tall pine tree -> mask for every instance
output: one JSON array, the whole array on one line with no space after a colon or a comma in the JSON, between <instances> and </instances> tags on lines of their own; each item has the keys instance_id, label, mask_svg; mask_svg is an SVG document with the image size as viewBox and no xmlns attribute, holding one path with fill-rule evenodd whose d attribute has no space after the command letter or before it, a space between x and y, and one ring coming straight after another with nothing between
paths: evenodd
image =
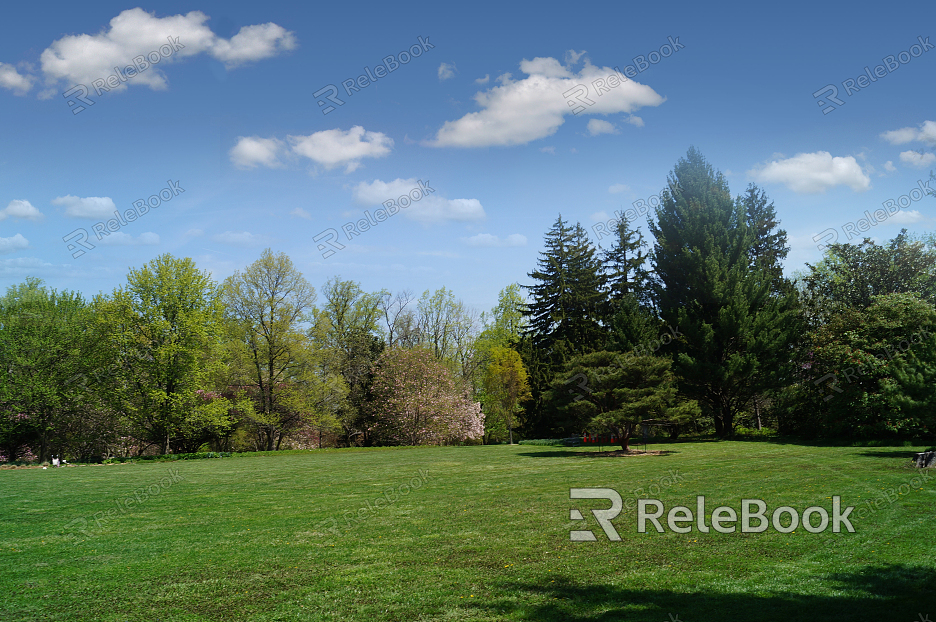
<instances>
[{"instance_id":1,"label":"tall pine tree","mask_svg":"<svg viewBox=\"0 0 936 622\"><path fill-rule=\"evenodd\" d=\"M531 300L525 307L529 320L524 339L519 348L524 357L524 363L530 372L533 401L527 412L526 424L541 433L548 433L552 426L544 416L547 410L542 398L554 377L572 357L603 349L606 334L600 323L607 299L601 263L589 241L586 230L578 223L573 227L563 220L560 215L545 239L546 250L540 255L537 268L527 275L536 281L527 287Z\"/></svg>"},{"instance_id":2,"label":"tall pine tree","mask_svg":"<svg viewBox=\"0 0 936 622\"><path fill-rule=\"evenodd\" d=\"M679 376L681 392L697 400L714 420L716 432L721 436L731 436L735 417L755 395L769 388L786 358L796 325L791 297L772 295L778 288L768 271L752 253L758 239L749 223L744 200L733 201L724 175L715 172L697 149L690 148L686 158L680 159L668 181L669 188L649 227L656 240L651 258L657 275L655 297L663 319L678 328L685 336L674 344L677 355L674 367ZM755 193L753 207L763 210ZM769 241L771 228L761 237Z\"/></svg>"}]
</instances>

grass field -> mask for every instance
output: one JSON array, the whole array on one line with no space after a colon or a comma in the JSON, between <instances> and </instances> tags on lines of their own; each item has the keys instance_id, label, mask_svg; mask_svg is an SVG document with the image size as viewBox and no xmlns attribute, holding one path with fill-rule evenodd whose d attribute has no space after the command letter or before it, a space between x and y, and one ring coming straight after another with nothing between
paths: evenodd
<instances>
[{"instance_id":1,"label":"grass field","mask_svg":"<svg viewBox=\"0 0 936 622\"><path fill-rule=\"evenodd\" d=\"M393 620L681 621L861 620L911 622L936 618L936 472L924 482L908 460L913 448L818 447L764 442L702 442L652 446L666 455L616 458L580 455L581 449L526 446L440 447L343 450L177 462L0 471L0 621ZM571 487L611 487L627 500L637 487L666 505L695 507L697 494L705 494L708 515L719 504L741 511L741 498L763 499L769 508L822 506L831 512L832 495L857 508L849 516L856 533L809 533L800 527L792 533L673 533L662 519L666 532L637 533L636 510L626 508L613 522L622 540L609 541L588 509L608 507L608 501L569 499ZM856 511L892 487L897 497L858 517ZM592 529L597 542L570 542L571 529ZM569 521L572 508L580 509L586 521Z\"/></svg>"}]
</instances>

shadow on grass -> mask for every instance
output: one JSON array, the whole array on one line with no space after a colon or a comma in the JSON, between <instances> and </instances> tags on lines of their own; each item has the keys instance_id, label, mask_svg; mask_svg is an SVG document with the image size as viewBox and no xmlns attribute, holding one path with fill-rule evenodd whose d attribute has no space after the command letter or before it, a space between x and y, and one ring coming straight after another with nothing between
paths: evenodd
<instances>
[{"instance_id":1,"label":"shadow on grass","mask_svg":"<svg viewBox=\"0 0 936 622\"><path fill-rule=\"evenodd\" d=\"M860 452L860 456L894 459L906 459L908 464L912 464L912 460L917 452L903 448L896 448L891 450L879 449L864 451Z\"/></svg>"},{"instance_id":2,"label":"shadow on grass","mask_svg":"<svg viewBox=\"0 0 936 622\"><path fill-rule=\"evenodd\" d=\"M673 454L681 453L673 450L650 450L646 454L641 450L632 451L630 454L625 454L619 450L612 449L599 451L597 446L593 452L587 451L582 451L581 447L562 450L550 451L527 452L516 454L520 456L539 458L541 457L602 458L619 458L623 459L634 458L650 458L667 456Z\"/></svg>"},{"instance_id":3,"label":"shadow on grass","mask_svg":"<svg viewBox=\"0 0 936 622\"><path fill-rule=\"evenodd\" d=\"M470 605L498 619L532 620L540 622L674 621L695 622L735 620L780 621L786 622L842 619L870 621L918 622L924 616L936 612L936 582L931 567L899 565L868 567L855 573L829 574L818 578L825 586L837 592L836 596L818 596L787 592L777 592L766 595L713 593L704 591L687 593L658 589L627 589L599 583L580 583L563 577L546 584L515 582L499 585L497 589L513 594L508 598L495 599L492 603Z\"/></svg>"}]
</instances>

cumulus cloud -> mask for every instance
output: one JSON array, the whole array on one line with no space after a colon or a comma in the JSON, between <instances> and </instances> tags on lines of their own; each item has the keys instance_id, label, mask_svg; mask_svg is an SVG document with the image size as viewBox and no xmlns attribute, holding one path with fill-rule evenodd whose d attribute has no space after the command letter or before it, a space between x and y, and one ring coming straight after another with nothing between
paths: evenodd
<instances>
[{"instance_id":1,"label":"cumulus cloud","mask_svg":"<svg viewBox=\"0 0 936 622\"><path fill-rule=\"evenodd\" d=\"M614 194L630 191L630 187L625 184L613 184L608 188L608 192Z\"/></svg>"},{"instance_id":2,"label":"cumulus cloud","mask_svg":"<svg viewBox=\"0 0 936 622\"><path fill-rule=\"evenodd\" d=\"M146 68L126 82L122 82L110 90L123 90L130 84L144 84L155 90L168 87L163 67L185 58L206 54L224 63L229 69L245 63L269 58L296 47L294 34L273 23L244 26L233 38L225 39L214 34L205 23L210 18L199 10L160 18L139 8L126 10L110 20L110 27L97 34L67 35L53 42L40 56L41 68L49 84L61 82L67 85L84 84L90 88L93 81L113 74L115 66L122 68L133 64L134 58L164 49L169 54L163 54L157 65Z\"/></svg>"},{"instance_id":3,"label":"cumulus cloud","mask_svg":"<svg viewBox=\"0 0 936 622\"><path fill-rule=\"evenodd\" d=\"M361 159L382 157L390 154L394 141L384 133L367 131L361 126L355 126L345 132L340 129L326 130L303 136L288 135L285 142L277 138L239 137L236 144L229 152L230 161L239 168L252 168L258 166L277 168L283 165L280 158L285 155L306 157L328 170L344 165L346 174L352 172L361 166Z\"/></svg>"},{"instance_id":4,"label":"cumulus cloud","mask_svg":"<svg viewBox=\"0 0 936 622\"><path fill-rule=\"evenodd\" d=\"M642 118L634 115L629 115L625 121L630 124L634 125L638 127L644 127L644 122Z\"/></svg>"},{"instance_id":5,"label":"cumulus cloud","mask_svg":"<svg viewBox=\"0 0 936 622\"><path fill-rule=\"evenodd\" d=\"M929 166L936 162L936 154L930 153L924 153L911 150L899 153L899 158L904 164L918 168L924 168Z\"/></svg>"},{"instance_id":6,"label":"cumulus cloud","mask_svg":"<svg viewBox=\"0 0 936 622\"><path fill-rule=\"evenodd\" d=\"M629 115L641 107L660 105L666 100L649 87L629 79L597 95L592 81L618 75L613 68L592 66L587 58L581 70L575 73L572 68L585 52L573 52L566 55L567 64L562 66L556 58L542 57L521 60L520 69L528 77L515 81L508 72L496 78L501 85L476 94L474 100L482 110L467 114L459 119L445 122L428 145L439 147L475 147L521 145L554 134L564 122L566 115L577 113L608 115L622 113ZM638 124L638 116L627 122Z\"/></svg>"},{"instance_id":7,"label":"cumulus cloud","mask_svg":"<svg viewBox=\"0 0 936 622\"><path fill-rule=\"evenodd\" d=\"M555 155L556 150L555 146L548 146L540 148L541 153L542 152L547 153L551 155Z\"/></svg>"},{"instance_id":8,"label":"cumulus cloud","mask_svg":"<svg viewBox=\"0 0 936 622\"><path fill-rule=\"evenodd\" d=\"M126 233L118 231L102 237L99 242L101 245L120 246L131 246L158 245L160 241L159 235L152 232L145 232L136 237Z\"/></svg>"},{"instance_id":9,"label":"cumulus cloud","mask_svg":"<svg viewBox=\"0 0 936 622\"><path fill-rule=\"evenodd\" d=\"M183 238L200 237L204 235L204 231L201 229L189 229L183 234Z\"/></svg>"},{"instance_id":10,"label":"cumulus cloud","mask_svg":"<svg viewBox=\"0 0 936 622\"><path fill-rule=\"evenodd\" d=\"M834 157L828 152L820 151L813 153L801 153L791 158L775 160L750 170L748 174L758 181L768 183L782 183L795 192L807 194L822 193L831 188L840 185L849 186L853 191L863 192L871 187L870 178L864 173L854 157Z\"/></svg>"},{"instance_id":11,"label":"cumulus cloud","mask_svg":"<svg viewBox=\"0 0 936 622\"><path fill-rule=\"evenodd\" d=\"M438 77L440 81L443 81L454 77L457 70L456 65L442 62L438 69Z\"/></svg>"},{"instance_id":12,"label":"cumulus cloud","mask_svg":"<svg viewBox=\"0 0 936 622\"><path fill-rule=\"evenodd\" d=\"M229 152L232 163L239 168L253 168L259 165L271 168L283 166L279 159L279 155L285 147L283 142L274 138L266 139L255 136L251 137L239 137L237 144Z\"/></svg>"},{"instance_id":13,"label":"cumulus cloud","mask_svg":"<svg viewBox=\"0 0 936 622\"><path fill-rule=\"evenodd\" d=\"M906 127L895 130L882 133L880 137L894 145L898 145L916 141L932 144L936 144L936 122L927 120L922 123L919 128Z\"/></svg>"},{"instance_id":14,"label":"cumulus cloud","mask_svg":"<svg viewBox=\"0 0 936 622\"><path fill-rule=\"evenodd\" d=\"M13 65L7 64L0 62L0 88L5 88L13 91L15 95L25 95L32 87L35 80L32 76L20 74Z\"/></svg>"},{"instance_id":15,"label":"cumulus cloud","mask_svg":"<svg viewBox=\"0 0 936 622\"><path fill-rule=\"evenodd\" d=\"M484 78L481 78L475 79L475 83L480 84L484 84L488 83L490 79L490 75L486 74Z\"/></svg>"},{"instance_id":16,"label":"cumulus cloud","mask_svg":"<svg viewBox=\"0 0 936 622\"><path fill-rule=\"evenodd\" d=\"M312 216L306 210L297 207L289 212L291 216L292 215L301 218L311 220Z\"/></svg>"},{"instance_id":17,"label":"cumulus cloud","mask_svg":"<svg viewBox=\"0 0 936 622\"><path fill-rule=\"evenodd\" d=\"M421 188L427 188L425 196L413 202L406 208L400 210L407 218L427 224L451 221L462 222L477 222L487 218L483 207L477 199L447 199L436 194L435 190L429 191L430 186L428 180L409 179L397 179L387 183L377 179L371 183L361 182L353 190L354 199L358 204L368 206L378 206L389 200L398 201L399 197L406 196L413 198L421 194Z\"/></svg>"},{"instance_id":18,"label":"cumulus cloud","mask_svg":"<svg viewBox=\"0 0 936 622\"><path fill-rule=\"evenodd\" d=\"M249 247L261 245L267 242L266 236L259 235L244 231L240 232L228 231L212 236L212 240L219 243L243 247Z\"/></svg>"},{"instance_id":19,"label":"cumulus cloud","mask_svg":"<svg viewBox=\"0 0 936 622\"><path fill-rule=\"evenodd\" d=\"M929 219L917 210L901 210L894 214L889 216L888 217L887 222L904 225L915 224Z\"/></svg>"},{"instance_id":20,"label":"cumulus cloud","mask_svg":"<svg viewBox=\"0 0 936 622\"><path fill-rule=\"evenodd\" d=\"M603 134L614 134L619 133L617 128L611 123L607 121L599 119L592 119L588 121L587 128L588 132L592 136Z\"/></svg>"},{"instance_id":21,"label":"cumulus cloud","mask_svg":"<svg viewBox=\"0 0 936 622\"><path fill-rule=\"evenodd\" d=\"M20 234L14 235L16 236L5 238L0 237L0 254L12 253L18 250L28 248L29 244L28 240Z\"/></svg>"},{"instance_id":22,"label":"cumulus cloud","mask_svg":"<svg viewBox=\"0 0 936 622\"><path fill-rule=\"evenodd\" d=\"M51 201L52 205L66 206L66 216L84 218L99 219L112 217L116 207L112 199L108 197L88 197L82 198L71 195L56 198Z\"/></svg>"},{"instance_id":23,"label":"cumulus cloud","mask_svg":"<svg viewBox=\"0 0 936 622\"><path fill-rule=\"evenodd\" d=\"M892 161L887 161L884 165L884 169L889 172L893 172L897 170Z\"/></svg>"},{"instance_id":24,"label":"cumulus cloud","mask_svg":"<svg viewBox=\"0 0 936 622\"><path fill-rule=\"evenodd\" d=\"M345 132L339 129L320 131L307 136L288 136L293 152L308 158L330 170L339 166L346 166L346 173L354 172L361 164L360 160L364 158L376 158L388 155L393 145L393 140L381 132L366 131L362 126L355 126Z\"/></svg>"},{"instance_id":25,"label":"cumulus cloud","mask_svg":"<svg viewBox=\"0 0 936 622\"><path fill-rule=\"evenodd\" d=\"M0 209L0 221L8 218L14 218L38 221L43 219L43 214L28 201L24 200L12 200L5 209Z\"/></svg>"},{"instance_id":26,"label":"cumulus cloud","mask_svg":"<svg viewBox=\"0 0 936 622\"><path fill-rule=\"evenodd\" d=\"M469 246L478 247L508 247L525 246L527 242L527 238L523 235L519 234L511 234L503 238L490 234L483 233L464 239Z\"/></svg>"}]
</instances>

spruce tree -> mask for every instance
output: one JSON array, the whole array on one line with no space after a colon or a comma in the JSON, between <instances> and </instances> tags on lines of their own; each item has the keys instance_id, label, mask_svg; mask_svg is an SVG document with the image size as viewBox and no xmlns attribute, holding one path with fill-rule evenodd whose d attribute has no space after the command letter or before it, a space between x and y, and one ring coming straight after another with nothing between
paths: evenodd
<instances>
[{"instance_id":1,"label":"spruce tree","mask_svg":"<svg viewBox=\"0 0 936 622\"><path fill-rule=\"evenodd\" d=\"M760 269L751 251L756 245L755 231L749 225L744 201L733 201L724 175L715 172L697 149L690 148L686 158L680 159L668 181L669 188L649 227L656 239L651 258L659 281L654 288L656 301L663 319L680 329L684 336L673 347L677 355L674 368L680 378L680 388L690 398L697 399L714 419L716 432L721 436L732 435L734 418L754 396L774 383L785 359L795 330L795 319L791 296L772 296L777 287L764 269Z\"/></svg>"},{"instance_id":2,"label":"spruce tree","mask_svg":"<svg viewBox=\"0 0 936 622\"><path fill-rule=\"evenodd\" d=\"M529 322L519 349L529 370L533 401L527 412L526 422L542 434L553 428L546 413L552 412L543 401L543 396L553 378L572 357L602 349L605 341L605 332L601 325L602 313L606 306L607 295L601 270L601 263L589 241L586 230L577 222L573 228L560 215L545 239L546 250L539 256L537 269L527 274L536 282L526 287L531 299L524 310Z\"/></svg>"},{"instance_id":3,"label":"spruce tree","mask_svg":"<svg viewBox=\"0 0 936 622\"><path fill-rule=\"evenodd\" d=\"M609 319L615 314L622 300L629 296L635 297L641 304L650 305L650 301L648 282L649 276L645 267L647 256L645 251L646 243L640 230L632 230L626 218L622 218L616 226L613 246L602 253L602 266L608 289L608 303L605 317Z\"/></svg>"}]
</instances>

